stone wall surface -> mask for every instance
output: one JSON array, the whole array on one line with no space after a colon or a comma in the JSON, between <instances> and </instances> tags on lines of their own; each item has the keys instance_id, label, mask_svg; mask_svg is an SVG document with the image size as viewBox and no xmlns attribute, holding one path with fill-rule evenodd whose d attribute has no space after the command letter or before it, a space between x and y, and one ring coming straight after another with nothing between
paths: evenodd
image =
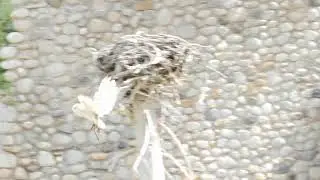
<instances>
[{"instance_id":1,"label":"stone wall surface","mask_svg":"<svg viewBox=\"0 0 320 180\"><path fill-rule=\"evenodd\" d=\"M320 21L320 0L149 0L141 2L129 0L11 0L14 7L12 14L15 31L6 36L11 45L0 49L0 57L7 59L0 65L6 69L5 78L12 82L14 103L12 106L0 105L0 179L60 180L128 180L133 179L130 168L136 155L130 155L121 159L113 171L109 172L113 158L118 152L135 148L135 134L131 121L117 117L109 118L107 131L100 134L99 142L90 128L91 124L74 116L70 110L78 94L91 95L101 76L93 63L88 47L100 48L109 43L116 41L120 36L141 30L150 33L162 32L179 36L187 40L205 45L213 45L215 49L212 59L205 60L201 63L195 63L192 69L194 74L188 86L181 90L182 104L178 109L184 113L183 121L177 124L174 130L184 145L189 150L194 170L205 180L221 179L228 180L320 180L320 102L320 91L317 87L320 77L319 39ZM211 89L204 106L196 106L195 102L200 92L201 87L207 87ZM179 153L170 141L164 141L164 147L174 155ZM172 163L166 162L169 172L175 174L178 170ZM222 75L206 67L208 66L224 74ZM173 179L182 179L176 174Z\"/></svg>"}]
</instances>

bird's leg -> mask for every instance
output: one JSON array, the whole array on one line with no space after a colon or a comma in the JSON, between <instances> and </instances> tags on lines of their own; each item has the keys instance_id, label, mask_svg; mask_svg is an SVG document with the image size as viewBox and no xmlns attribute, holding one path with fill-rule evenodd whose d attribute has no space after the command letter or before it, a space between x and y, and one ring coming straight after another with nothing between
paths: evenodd
<instances>
[{"instance_id":1,"label":"bird's leg","mask_svg":"<svg viewBox=\"0 0 320 180\"><path fill-rule=\"evenodd\" d=\"M94 131L96 136L99 142L99 137L97 133L97 131L98 131L100 130L95 128Z\"/></svg>"},{"instance_id":2,"label":"bird's leg","mask_svg":"<svg viewBox=\"0 0 320 180\"><path fill-rule=\"evenodd\" d=\"M97 133L98 131L98 134L100 129L94 124L92 124L91 129L92 130L93 130L99 142L99 137Z\"/></svg>"},{"instance_id":3,"label":"bird's leg","mask_svg":"<svg viewBox=\"0 0 320 180\"><path fill-rule=\"evenodd\" d=\"M95 124L92 124L91 129L92 130L94 130L95 126Z\"/></svg>"}]
</instances>

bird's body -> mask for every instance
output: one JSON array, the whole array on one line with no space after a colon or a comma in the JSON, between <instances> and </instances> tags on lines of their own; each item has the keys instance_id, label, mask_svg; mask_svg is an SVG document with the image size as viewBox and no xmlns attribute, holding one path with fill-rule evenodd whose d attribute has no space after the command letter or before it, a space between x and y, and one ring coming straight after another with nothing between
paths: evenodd
<instances>
[{"instance_id":1,"label":"bird's body","mask_svg":"<svg viewBox=\"0 0 320 180\"><path fill-rule=\"evenodd\" d=\"M94 95L93 99L87 96L81 95L78 96L78 101L80 102L74 105L73 105L72 109L74 113L78 116L82 117L92 122L93 122L93 128L104 129L106 129L106 126L102 119L105 115L109 114L113 109L116 103L120 89L117 87L116 82L109 77L105 77L102 81L97 92Z\"/></svg>"}]
</instances>

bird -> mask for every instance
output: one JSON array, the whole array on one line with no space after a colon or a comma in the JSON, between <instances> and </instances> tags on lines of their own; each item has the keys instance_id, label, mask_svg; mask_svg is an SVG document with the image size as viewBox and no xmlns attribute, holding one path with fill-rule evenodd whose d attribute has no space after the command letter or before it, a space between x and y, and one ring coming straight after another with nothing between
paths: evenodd
<instances>
[{"instance_id":1,"label":"bird","mask_svg":"<svg viewBox=\"0 0 320 180\"><path fill-rule=\"evenodd\" d=\"M102 119L104 116L110 114L114 108L116 104L118 97L120 89L117 85L115 81L116 80L111 80L111 78L107 76L101 81L101 82L97 91L94 95L93 98L83 95L79 95L78 98L79 103L74 104L72 107L72 111L78 116L86 119L94 123L93 124L91 128L91 129L98 130L102 129L106 129L106 125Z\"/></svg>"}]
</instances>

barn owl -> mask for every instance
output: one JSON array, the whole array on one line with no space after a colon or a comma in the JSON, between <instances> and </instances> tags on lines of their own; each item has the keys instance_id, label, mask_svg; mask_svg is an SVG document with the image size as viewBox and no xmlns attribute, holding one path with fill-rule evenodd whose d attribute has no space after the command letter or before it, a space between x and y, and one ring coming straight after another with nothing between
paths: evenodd
<instances>
[{"instance_id":1,"label":"barn owl","mask_svg":"<svg viewBox=\"0 0 320 180\"><path fill-rule=\"evenodd\" d=\"M108 114L110 114L114 107L117 101L117 98L120 90L117 86L116 82L109 77L105 77L101 82L101 83L98 90L94 95L93 99L87 96L81 95L78 96L78 101L80 102L74 105L73 105L72 109L74 113L78 116L82 117L92 122L93 122L92 129L94 128L99 130L102 129L106 129L106 126L102 119L102 117Z\"/></svg>"}]
</instances>

